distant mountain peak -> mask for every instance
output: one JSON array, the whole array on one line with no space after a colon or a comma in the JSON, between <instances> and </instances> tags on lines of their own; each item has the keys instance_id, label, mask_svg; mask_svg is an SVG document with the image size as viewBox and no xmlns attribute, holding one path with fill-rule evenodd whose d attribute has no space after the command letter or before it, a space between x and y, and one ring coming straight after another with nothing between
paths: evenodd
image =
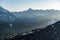
<instances>
[{"instance_id":1,"label":"distant mountain peak","mask_svg":"<svg viewBox=\"0 0 60 40\"><path fill-rule=\"evenodd\" d=\"M28 11L32 11L34 9L30 8L29 7Z\"/></svg>"}]
</instances>

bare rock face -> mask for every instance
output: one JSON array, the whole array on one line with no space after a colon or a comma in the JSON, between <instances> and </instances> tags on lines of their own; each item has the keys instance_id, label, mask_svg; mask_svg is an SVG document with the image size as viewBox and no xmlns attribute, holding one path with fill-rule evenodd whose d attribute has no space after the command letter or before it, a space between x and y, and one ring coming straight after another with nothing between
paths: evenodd
<instances>
[{"instance_id":1,"label":"bare rock face","mask_svg":"<svg viewBox=\"0 0 60 40\"><path fill-rule=\"evenodd\" d=\"M18 35L12 38L11 40L60 40L60 30L59 32L60 28L60 21L55 23L51 25L50 25L43 29L35 29L29 32L23 33L22 35Z\"/></svg>"}]
</instances>

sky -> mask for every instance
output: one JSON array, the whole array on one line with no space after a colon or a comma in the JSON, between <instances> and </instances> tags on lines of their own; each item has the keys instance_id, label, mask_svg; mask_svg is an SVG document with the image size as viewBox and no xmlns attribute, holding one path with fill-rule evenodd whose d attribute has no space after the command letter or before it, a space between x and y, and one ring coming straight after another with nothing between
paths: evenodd
<instances>
[{"instance_id":1,"label":"sky","mask_svg":"<svg viewBox=\"0 0 60 40\"><path fill-rule=\"evenodd\" d=\"M21 11L29 9L27 8L38 9L44 9L42 10L51 9L60 10L60 0L0 0L0 6L1 6L6 9L10 11Z\"/></svg>"}]
</instances>

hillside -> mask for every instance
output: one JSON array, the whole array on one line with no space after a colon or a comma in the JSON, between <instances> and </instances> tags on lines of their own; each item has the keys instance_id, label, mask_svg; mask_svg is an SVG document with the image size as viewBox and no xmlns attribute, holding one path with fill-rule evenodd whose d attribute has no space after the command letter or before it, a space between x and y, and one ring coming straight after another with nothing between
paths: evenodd
<instances>
[{"instance_id":1,"label":"hillside","mask_svg":"<svg viewBox=\"0 0 60 40\"><path fill-rule=\"evenodd\" d=\"M43 29L35 29L29 32L25 33L21 34L23 35L18 35L12 38L11 40L60 40L60 30L59 32L60 28L60 21L59 21L55 23L51 25L50 25Z\"/></svg>"}]
</instances>

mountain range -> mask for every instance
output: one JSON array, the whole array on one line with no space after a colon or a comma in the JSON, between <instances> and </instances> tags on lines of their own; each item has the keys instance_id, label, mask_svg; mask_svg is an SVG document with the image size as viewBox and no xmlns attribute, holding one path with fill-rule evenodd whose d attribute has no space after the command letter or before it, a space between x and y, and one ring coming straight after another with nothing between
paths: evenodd
<instances>
[{"instance_id":1,"label":"mountain range","mask_svg":"<svg viewBox=\"0 0 60 40\"><path fill-rule=\"evenodd\" d=\"M60 20L60 10L52 10L54 9L50 10L35 10L30 8L27 10L25 10L21 12L11 12L7 10L0 6L0 34L9 33L19 33L24 32L28 30L31 30L37 28L44 28L48 26L46 25L50 25Z\"/></svg>"}]
</instances>

